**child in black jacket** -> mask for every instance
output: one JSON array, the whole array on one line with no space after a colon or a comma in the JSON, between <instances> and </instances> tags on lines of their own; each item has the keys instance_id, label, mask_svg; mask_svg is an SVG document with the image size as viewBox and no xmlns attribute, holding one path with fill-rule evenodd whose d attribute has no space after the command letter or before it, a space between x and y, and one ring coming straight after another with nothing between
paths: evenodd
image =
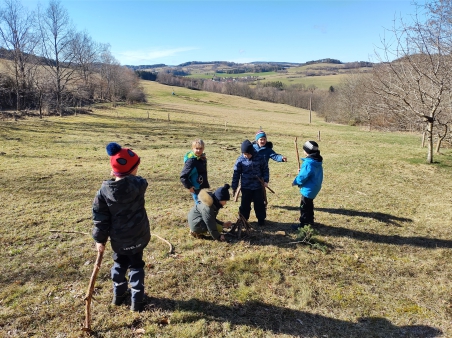
<instances>
[{"instance_id":1,"label":"child in black jacket","mask_svg":"<svg viewBox=\"0 0 452 338\"><path fill-rule=\"evenodd\" d=\"M121 305L124 301L128 293L128 282L125 276L129 269L129 282L131 286L131 311L142 311L144 303L144 270L143 251L149 242L151 237L148 217L146 212L144 195L148 185L146 179L136 176L140 159L136 153L115 143L109 143L106 148L112 169L111 175L116 178L104 181L94 200L92 209L94 222L93 237L96 242L96 247L99 252L104 252L106 241L110 238L113 255L114 264L111 270L114 294L112 304Z\"/></svg>"}]
</instances>

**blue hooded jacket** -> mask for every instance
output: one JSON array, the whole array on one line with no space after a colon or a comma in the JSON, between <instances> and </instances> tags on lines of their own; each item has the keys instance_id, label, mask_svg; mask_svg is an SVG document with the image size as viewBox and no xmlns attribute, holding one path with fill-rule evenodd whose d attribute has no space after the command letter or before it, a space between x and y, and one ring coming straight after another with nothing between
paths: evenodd
<instances>
[{"instance_id":1,"label":"blue hooded jacket","mask_svg":"<svg viewBox=\"0 0 452 338\"><path fill-rule=\"evenodd\" d=\"M300 189L300 193L304 196L311 199L315 198L319 192L321 188L323 180L323 174L322 157L319 155L317 159L315 159L310 156L301 159L303 162L299 172L297 176L294 180L292 184L297 185Z\"/></svg>"}]
</instances>

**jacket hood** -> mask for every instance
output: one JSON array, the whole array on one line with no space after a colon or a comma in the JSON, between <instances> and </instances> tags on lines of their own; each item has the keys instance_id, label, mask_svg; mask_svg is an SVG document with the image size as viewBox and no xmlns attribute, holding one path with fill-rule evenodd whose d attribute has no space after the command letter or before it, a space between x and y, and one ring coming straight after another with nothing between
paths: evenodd
<instances>
[{"instance_id":1,"label":"jacket hood","mask_svg":"<svg viewBox=\"0 0 452 338\"><path fill-rule=\"evenodd\" d=\"M202 203L209 207L210 207L213 205L214 205L219 209L223 207L219 201L213 193L208 191L207 189L202 189L198 195L198 200Z\"/></svg>"},{"instance_id":2,"label":"jacket hood","mask_svg":"<svg viewBox=\"0 0 452 338\"><path fill-rule=\"evenodd\" d=\"M322 162L323 161L323 157L321 156L319 151L312 153L307 156L306 158L309 158L319 162Z\"/></svg>"},{"instance_id":3,"label":"jacket hood","mask_svg":"<svg viewBox=\"0 0 452 338\"><path fill-rule=\"evenodd\" d=\"M200 159L205 160L206 158L206 154L204 153L201 154L201 156L196 156L194 152L192 151L188 151L184 156L184 161L185 163L188 159L193 158L200 160Z\"/></svg>"},{"instance_id":4,"label":"jacket hood","mask_svg":"<svg viewBox=\"0 0 452 338\"><path fill-rule=\"evenodd\" d=\"M268 148L272 149L273 147L273 146L272 142L268 141L266 143L264 146L260 147L259 146L257 142L258 141L253 141L253 145L257 145L256 146L255 148L259 149L260 148Z\"/></svg>"},{"instance_id":5,"label":"jacket hood","mask_svg":"<svg viewBox=\"0 0 452 338\"><path fill-rule=\"evenodd\" d=\"M213 203L213 196L210 194L209 193L207 189L202 189L198 195L198 199L204 204L210 207Z\"/></svg>"},{"instance_id":6,"label":"jacket hood","mask_svg":"<svg viewBox=\"0 0 452 338\"><path fill-rule=\"evenodd\" d=\"M307 158L303 158L302 160L307 162L308 163L312 166L315 167L322 166L322 161L317 160L310 157L305 157Z\"/></svg>"}]
</instances>

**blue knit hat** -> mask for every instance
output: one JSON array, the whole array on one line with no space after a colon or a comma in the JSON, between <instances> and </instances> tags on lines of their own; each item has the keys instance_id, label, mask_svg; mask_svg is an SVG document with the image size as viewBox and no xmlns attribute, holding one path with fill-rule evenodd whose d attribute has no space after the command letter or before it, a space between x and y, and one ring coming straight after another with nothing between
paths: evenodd
<instances>
[{"instance_id":1,"label":"blue knit hat","mask_svg":"<svg viewBox=\"0 0 452 338\"><path fill-rule=\"evenodd\" d=\"M262 130L260 130L256 133L255 138L256 142L259 138L266 137L266 133Z\"/></svg>"},{"instance_id":2,"label":"blue knit hat","mask_svg":"<svg viewBox=\"0 0 452 338\"><path fill-rule=\"evenodd\" d=\"M228 201L230 200L230 196L229 191L230 186L229 184L225 184L224 186L217 189L214 193L215 197L219 200L217 201Z\"/></svg>"}]
</instances>

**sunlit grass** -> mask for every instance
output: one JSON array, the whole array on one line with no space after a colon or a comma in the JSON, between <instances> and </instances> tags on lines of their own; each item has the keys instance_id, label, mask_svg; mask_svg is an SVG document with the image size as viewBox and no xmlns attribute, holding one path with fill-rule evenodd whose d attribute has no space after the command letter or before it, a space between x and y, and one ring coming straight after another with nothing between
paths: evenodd
<instances>
[{"instance_id":1,"label":"sunlit grass","mask_svg":"<svg viewBox=\"0 0 452 338\"><path fill-rule=\"evenodd\" d=\"M111 251L108 247L96 285L92 327L98 337L136 337L142 328L147 336L174 337L434 337L440 329L445 337L452 335L451 316L452 231L450 227L452 193L448 186L452 165L452 150L444 149L434 165L425 165L426 150L420 147L420 135L370 132L353 127L326 124L315 117L310 125L307 111L284 105L276 105L237 97L163 86L153 82L142 82L149 98L147 104L94 110L91 114L0 122L0 209L0 256L3 262L0 278L0 331L19 337L80 337L84 315L84 296L96 254L91 236L66 231L91 232L91 204L97 190L110 171L105 145L112 141L134 149L142 159L138 172L150 182L145 201L153 233L168 239L175 246L175 255L167 255L168 246L154 237L145 252L146 270L146 292L151 299L144 313L132 314L127 306L115 307L109 304L112 296L109 270L112 264ZM178 180L184 155L195 137L204 138L209 164L209 180L213 188L231 182L233 164L239 155L241 142L246 138L252 139L256 131L263 127L276 151L289 157L287 163L270 162L270 186L277 194L268 194L268 225L255 229L251 238L227 244L188 236L186 215L194 202ZM326 246L326 253L295 242L298 235L289 228L297 219L300 194L290 183L298 170L294 143L295 136L299 140L298 149L308 139L318 140L324 159L325 182L315 203L317 236ZM235 221L239 204L231 201L219 215L219 219ZM252 211L250 220L253 227L256 221Z\"/></svg>"}]
</instances>

